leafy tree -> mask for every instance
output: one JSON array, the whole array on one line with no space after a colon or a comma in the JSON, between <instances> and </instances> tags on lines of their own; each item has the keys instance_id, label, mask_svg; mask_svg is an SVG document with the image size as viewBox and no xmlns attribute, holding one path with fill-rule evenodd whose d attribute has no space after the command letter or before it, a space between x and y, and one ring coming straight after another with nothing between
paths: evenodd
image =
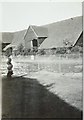
<instances>
[{"instance_id":1,"label":"leafy tree","mask_svg":"<svg viewBox=\"0 0 84 120\"><path fill-rule=\"evenodd\" d=\"M18 47L18 49L17 49L20 54L22 54L22 53L24 49L24 47L21 43Z\"/></svg>"}]
</instances>

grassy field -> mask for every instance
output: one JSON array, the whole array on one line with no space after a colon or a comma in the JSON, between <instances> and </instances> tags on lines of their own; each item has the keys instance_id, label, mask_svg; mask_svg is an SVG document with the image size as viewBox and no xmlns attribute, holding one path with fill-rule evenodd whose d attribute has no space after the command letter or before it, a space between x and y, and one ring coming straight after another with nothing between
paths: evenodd
<instances>
[{"instance_id":1,"label":"grassy field","mask_svg":"<svg viewBox=\"0 0 84 120\"><path fill-rule=\"evenodd\" d=\"M76 112L77 110L80 111L82 110L82 59L81 55L77 55L65 56L61 55L59 56L35 56L35 59L33 60L32 61L30 57L25 57L21 56L17 57L14 57L12 62L14 66L13 70L14 72L13 76L12 81L7 81L5 76L7 72L6 67L6 59L4 56L2 63L1 69L2 75L3 80L2 78L3 88L2 86L3 92L3 100L4 98L3 107L3 114L7 113L10 118L10 116L15 117L13 116L19 117L23 116L24 117L31 117L32 115L35 117L51 117L58 118L60 115L58 112L62 112L65 111L64 114L61 113L61 116L65 118L68 117L70 118L71 114L70 116L69 111L72 115L72 118L77 118L81 117L81 116L80 112ZM23 107L22 109L26 109L24 110L14 114L13 113L9 114L11 110L10 111L10 107L12 110L14 106L19 106L18 107L13 109L17 111L18 109L20 110L21 101L22 101ZM60 102L58 107L57 104L54 98L50 96L58 97L55 99L59 100ZM6 102L11 100L10 106L8 110L8 105L6 105ZM64 109L62 103L62 108L60 108L61 101L61 99L63 104L64 103ZM41 89L37 86L42 86L42 88ZM29 105L27 102L30 98ZM68 111L67 116L66 113L67 109ZM41 111L46 111L43 113L41 113ZM20 95L19 97L18 95L18 91ZM25 98L21 98L21 97L25 96ZM40 100L43 103L39 103ZM53 106L52 110L51 110L51 106ZM31 109L27 111L27 108ZM47 93L48 91L48 95L44 94ZM49 98L51 100L48 102ZM43 92L43 91L47 91L47 92ZM14 105L13 107L12 105L13 103ZM34 104L36 104L36 106L33 105ZM27 107L26 108L26 103L27 105ZM43 107L46 106L47 108ZM30 93L28 92L29 90L30 92ZM66 102L67 105L65 105ZM35 107L36 107L38 108L36 109ZM52 112L50 111L53 111L53 114ZM30 113L28 114L27 112L28 112ZM28 84L31 83L30 85ZM33 84L33 89L32 87ZM31 95L33 94L34 96ZM20 105L19 103L20 100ZM62 109L63 111L60 110ZM72 113L71 111L72 108ZM28 96L29 94L29 98ZM13 99L14 97L14 101ZM55 104L55 108L54 106ZM31 108L32 105L32 109ZM49 112L48 110L49 108ZM40 110L40 114L39 112Z\"/></svg>"},{"instance_id":2,"label":"grassy field","mask_svg":"<svg viewBox=\"0 0 84 120\"><path fill-rule=\"evenodd\" d=\"M14 73L17 73L17 75L23 73L23 74L25 73L29 74L28 73L36 72L42 70L47 70L45 71L60 73L60 72L63 73L77 73L82 72L82 56L77 55L73 55L69 56L70 55L65 56L67 55L61 55L57 56L51 55L53 56L35 56L35 59L33 60L32 61L30 56L24 57L26 56L23 56L13 57L12 61L14 70ZM4 57L2 59L1 69L0 67L2 74L6 74L7 72L7 67L6 63L7 59L8 58Z\"/></svg>"}]
</instances>

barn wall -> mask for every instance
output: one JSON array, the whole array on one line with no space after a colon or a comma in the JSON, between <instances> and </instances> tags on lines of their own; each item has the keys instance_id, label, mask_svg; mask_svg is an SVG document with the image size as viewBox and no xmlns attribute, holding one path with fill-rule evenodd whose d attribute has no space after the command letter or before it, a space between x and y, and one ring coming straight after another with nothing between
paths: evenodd
<instances>
[{"instance_id":1,"label":"barn wall","mask_svg":"<svg viewBox=\"0 0 84 120\"><path fill-rule=\"evenodd\" d=\"M2 43L2 50L8 45L11 43Z\"/></svg>"},{"instance_id":2,"label":"barn wall","mask_svg":"<svg viewBox=\"0 0 84 120\"><path fill-rule=\"evenodd\" d=\"M27 42L26 40L25 48L27 49L31 49L31 41Z\"/></svg>"},{"instance_id":3,"label":"barn wall","mask_svg":"<svg viewBox=\"0 0 84 120\"><path fill-rule=\"evenodd\" d=\"M26 34L24 39L25 41L25 48L31 48L31 40L35 39L36 37L34 33L30 27L29 28L27 34Z\"/></svg>"},{"instance_id":4,"label":"barn wall","mask_svg":"<svg viewBox=\"0 0 84 120\"><path fill-rule=\"evenodd\" d=\"M46 38L47 37L45 37L42 37L38 38L39 47L42 43Z\"/></svg>"},{"instance_id":5,"label":"barn wall","mask_svg":"<svg viewBox=\"0 0 84 120\"><path fill-rule=\"evenodd\" d=\"M83 47L83 31L80 36L75 45L75 46L79 46Z\"/></svg>"}]
</instances>

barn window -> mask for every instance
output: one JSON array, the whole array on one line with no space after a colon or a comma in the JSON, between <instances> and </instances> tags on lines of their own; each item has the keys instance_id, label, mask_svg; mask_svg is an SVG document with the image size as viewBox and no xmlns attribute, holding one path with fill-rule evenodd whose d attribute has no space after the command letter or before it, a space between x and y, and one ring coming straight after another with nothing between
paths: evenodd
<instances>
[{"instance_id":1,"label":"barn window","mask_svg":"<svg viewBox=\"0 0 84 120\"><path fill-rule=\"evenodd\" d=\"M34 47L38 47L38 42L35 38L32 42L33 46Z\"/></svg>"}]
</instances>

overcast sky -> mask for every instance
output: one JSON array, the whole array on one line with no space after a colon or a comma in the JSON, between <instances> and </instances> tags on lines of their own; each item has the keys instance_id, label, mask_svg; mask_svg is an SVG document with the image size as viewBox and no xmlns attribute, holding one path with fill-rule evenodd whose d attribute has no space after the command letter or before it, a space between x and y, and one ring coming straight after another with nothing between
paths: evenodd
<instances>
[{"instance_id":1,"label":"overcast sky","mask_svg":"<svg viewBox=\"0 0 84 120\"><path fill-rule=\"evenodd\" d=\"M32 2L13 2L15 3L11 2L5 2L1 4L2 8L2 28L1 26L0 31L15 31L24 29L28 28L29 25L43 25L51 23L58 21L64 20L69 18L77 16L81 16L82 14L82 3L80 2L62 2L64 3L60 2L59 3L57 2L39 2L41 3L35 2L36 3Z\"/></svg>"}]
</instances>

